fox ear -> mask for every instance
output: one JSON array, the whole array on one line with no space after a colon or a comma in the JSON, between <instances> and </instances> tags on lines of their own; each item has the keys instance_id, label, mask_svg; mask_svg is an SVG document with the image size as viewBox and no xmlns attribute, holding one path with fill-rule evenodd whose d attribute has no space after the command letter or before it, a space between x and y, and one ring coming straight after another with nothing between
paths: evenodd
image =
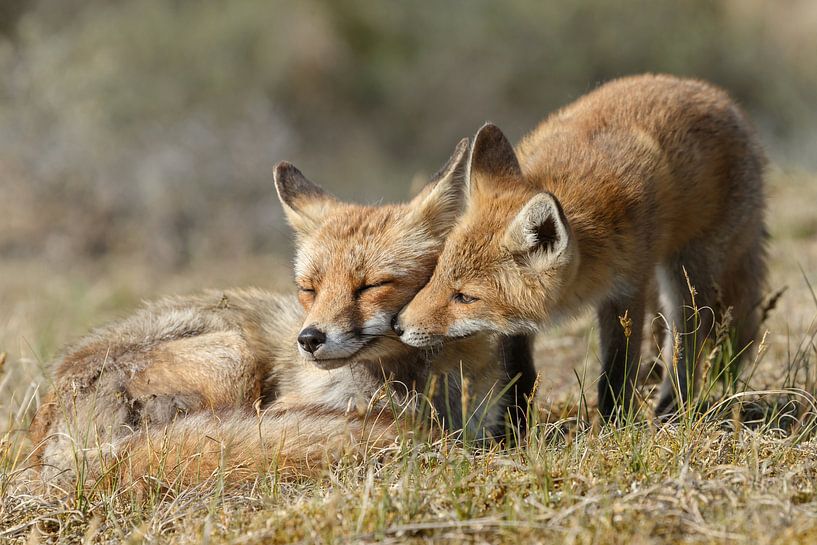
<instances>
[{"instance_id":1,"label":"fox ear","mask_svg":"<svg viewBox=\"0 0 817 545\"><path fill-rule=\"evenodd\" d=\"M512 221L505 234L504 244L513 254L525 256L535 268L542 270L554 267L569 258L572 234L561 206L556 197L546 191L531 198Z\"/></svg>"},{"instance_id":2,"label":"fox ear","mask_svg":"<svg viewBox=\"0 0 817 545\"><path fill-rule=\"evenodd\" d=\"M310 181L295 167L286 161L282 161L274 166L274 180L276 189L288 221L299 235L308 235L321 225L324 217L328 211L337 201L317 185Z\"/></svg>"},{"instance_id":3,"label":"fox ear","mask_svg":"<svg viewBox=\"0 0 817 545\"><path fill-rule=\"evenodd\" d=\"M495 124L487 123L480 128L475 137L469 161L467 180L470 192L478 191L504 180L521 177L522 172L513 147L501 130Z\"/></svg>"},{"instance_id":4,"label":"fox ear","mask_svg":"<svg viewBox=\"0 0 817 545\"><path fill-rule=\"evenodd\" d=\"M436 236L445 236L454 225L463 208L465 200L465 173L468 156L469 141L466 137L458 143L454 152L445 165L433 176L431 182L410 202L411 217L418 220L432 231Z\"/></svg>"}]
</instances>

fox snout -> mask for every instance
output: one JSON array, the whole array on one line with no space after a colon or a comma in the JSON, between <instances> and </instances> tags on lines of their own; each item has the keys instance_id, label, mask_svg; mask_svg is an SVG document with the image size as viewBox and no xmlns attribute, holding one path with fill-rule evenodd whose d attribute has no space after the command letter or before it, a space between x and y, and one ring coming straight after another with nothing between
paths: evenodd
<instances>
[{"instance_id":1,"label":"fox snout","mask_svg":"<svg viewBox=\"0 0 817 545\"><path fill-rule=\"evenodd\" d=\"M416 348L425 348L441 342L442 338L438 335L432 335L424 326L408 324L405 318L403 311L396 315L392 321L392 328L395 333L403 343Z\"/></svg>"},{"instance_id":2,"label":"fox snout","mask_svg":"<svg viewBox=\"0 0 817 545\"><path fill-rule=\"evenodd\" d=\"M334 321L329 323L315 322L308 320L297 336L298 349L302 357L323 369L332 369L350 363L352 358L358 358L372 355L371 349L376 349L382 337L391 336L391 331L394 320L393 315L389 313L379 313L361 324L345 321Z\"/></svg>"},{"instance_id":3,"label":"fox snout","mask_svg":"<svg viewBox=\"0 0 817 545\"><path fill-rule=\"evenodd\" d=\"M367 344L367 340L353 330L349 331L336 327L324 327L318 324L311 324L304 327L298 335L297 340L299 352L305 358L321 368L330 369L341 366L348 363L348 358L353 356Z\"/></svg>"},{"instance_id":4,"label":"fox snout","mask_svg":"<svg viewBox=\"0 0 817 545\"><path fill-rule=\"evenodd\" d=\"M310 326L303 329L298 336L298 344L301 349L313 355L319 348L325 344L326 340L326 334L319 329L313 326Z\"/></svg>"}]
</instances>

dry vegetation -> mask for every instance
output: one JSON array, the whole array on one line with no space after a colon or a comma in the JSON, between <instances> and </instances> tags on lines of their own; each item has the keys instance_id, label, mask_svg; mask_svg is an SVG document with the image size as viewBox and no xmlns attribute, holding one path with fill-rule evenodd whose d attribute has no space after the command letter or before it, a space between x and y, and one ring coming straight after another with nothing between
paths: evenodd
<instances>
[{"instance_id":1,"label":"dry vegetation","mask_svg":"<svg viewBox=\"0 0 817 545\"><path fill-rule=\"evenodd\" d=\"M64 541L91 543L127 541L172 543L385 542L460 540L516 543L522 540L575 543L810 543L817 539L817 445L814 420L817 302L808 283L817 281L817 239L814 227L815 178L803 174L774 171L771 177L772 228L772 286L788 288L769 317L763 357L747 369L737 395L726 398L713 390L714 405L705 416L687 416L676 426L659 427L648 422L625 428L590 426L574 417L583 404L582 389L592 392L598 361L589 320L575 322L541 337L538 346L540 423L523 446L510 452L475 452L445 441L430 445L406 439L372 459L349 459L317 479L285 483L268 474L240 493L223 493L217 477L202 487L139 497L130 489L72 490L60 500L47 500L25 492L26 424L44 386L44 364L60 344L96 323L132 308L139 298L215 285L250 284L289 290L287 264L282 259L246 260L239 265L196 264L188 271L158 276L122 261L61 275L32 265L3 265L1 348L9 353L0 382L0 409L7 429L0 437L0 539L25 543Z\"/></svg>"},{"instance_id":2,"label":"dry vegetation","mask_svg":"<svg viewBox=\"0 0 817 545\"><path fill-rule=\"evenodd\" d=\"M0 3L0 337L0 543L130 543L423 542L708 543L785 544L817 542L817 449L813 405L817 387L817 170L815 90L817 86L817 4L809 0L776 3L751 0L508 2L371 2L367 0L305 1L22 0ZM26 492L27 425L47 385L48 363L60 346L100 323L130 311L141 299L211 287L248 286L291 291L289 232L282 222L269 175L274 161L287 158L335 193L347 198L403 198L413 173L434 171L457 140L490 118L517 138L546 113L612 76L656 70L701 77L725 86L750 113L777 165L770 173L771 289L787 288L768 318L762 357L748 366L732 393L709 389L710 411L663 428L648 422L621 429L588 425L584 418L599 366L591 319L575 321L540 336L537 346L539 422L528 441L512 452L471 451L444 441L430 445L406 439L375 458L347 460L318 479L283 483L268 475L240 493L223 493L216 478L206 486L138 499L129 489L72 490L56 501Z\"/></svg>"}]
</instances>

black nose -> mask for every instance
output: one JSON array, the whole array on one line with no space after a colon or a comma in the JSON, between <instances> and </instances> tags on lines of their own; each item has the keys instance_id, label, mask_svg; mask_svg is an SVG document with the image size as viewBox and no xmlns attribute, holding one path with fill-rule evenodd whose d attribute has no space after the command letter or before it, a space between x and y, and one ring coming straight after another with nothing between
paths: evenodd
<instances>
[{"instance_id":1,"label":"black nose","mask_svg":"<svg viewBox=\"0 0 817 545\"><path fill-rule=\"evenodd\" d=\"M394 331L398 336L402 336L404 332L403 328L399 325L398 320L398 315L395 315L392 320L391 325Z\"/></svg>"},{"instance_id":2,"label":"black nose","mask_svg":"<svg viewBox=\"0 0 817 545\"><path fill-rule=\"evenodd\" d=\"M301 331L298 337L298 342L303 349L310 353L314 353L326 341L326 337L325 333L313 326L309 326Z\"/></svg>"}]
</instances>

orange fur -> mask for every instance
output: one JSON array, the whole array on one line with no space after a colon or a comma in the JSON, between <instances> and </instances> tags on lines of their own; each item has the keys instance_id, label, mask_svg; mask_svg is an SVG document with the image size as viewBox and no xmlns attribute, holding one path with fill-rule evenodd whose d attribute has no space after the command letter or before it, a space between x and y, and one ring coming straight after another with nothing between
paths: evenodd
<instances>
[{"instance_id":1,"label":"orange fur","mask_svg":"<svg viewBox=\"0 0 817 545\"><path fill-rule=\"evenodd\" d=\"M468 428L471 437L502 435L508 409L525 403L533 383L528 341L524 337L508 340L491 333L452 343L433 353L402 345L391 330L391 319L418 291L431 274L445 235L456 219L464 198L461 170L468 150L464 142L438 177L409 204L370 207L339 203L285 163L276 169L276 185L287 215L298 235L296 279L301 287L300 299L254 290L213 291L149 303L128 317L98 329L64 351L55 363L54 387L31 427L43 480L60 487L82 476L125 484L149 476L186 485L205 480L222 468L230 486L251 480L272 467L286 476L313 474L346 452L364 453L392 443L398 436L398 419L412 414L418 400L414 388L424 388L434 371L453 391L434 391L432 404L448 429ZM343 331L339 343L351 342L344 355L321 360L319 352L306 360L297 340L301 329L314 324ZM519 372L524 378L499 400L499 393ZM463 390L475 399L469 411L459 406ZM386 388L394 388L391 398L384 396Z\"/></svg>"},{"instance_id":2,"label":"orange fur","mask_svg":"<svg viewBox=\"0 0 817 545\"><path fill-rule=\"evenodd\" d=\"M669 327L680 331L686 340L692 338L696 324L701 340L710 332L713 312L694 323L682 314L692 303L686 284L686 275L698 292L697 306L733 307L743 346L751 341L757 328L757 305L765 278L763 154L749 122L724 92L706 83L667 76L645 75L611 81L547 118L513 150L497 127L486 125L476 136L470 161L468 209L449 237L430 282L401 314L398 323L404 341L420 347L440 339L491 330L508 334L528 332L591 307L596 308L601 332L603 372L599 387L601 412L610 417L616 404L629 405L638 358L639 337L644 315L644 291L653 278L657 278ZM678 389L683 402L692 387L687 378L695 357L681 355L682 368L671 370L658 406L661 413L671 412ZM634 336L625 338L618 319L626 313L636 324ZM664 359L673 360L671 346L666 346Z\"/></svg>"}]
</instances>

